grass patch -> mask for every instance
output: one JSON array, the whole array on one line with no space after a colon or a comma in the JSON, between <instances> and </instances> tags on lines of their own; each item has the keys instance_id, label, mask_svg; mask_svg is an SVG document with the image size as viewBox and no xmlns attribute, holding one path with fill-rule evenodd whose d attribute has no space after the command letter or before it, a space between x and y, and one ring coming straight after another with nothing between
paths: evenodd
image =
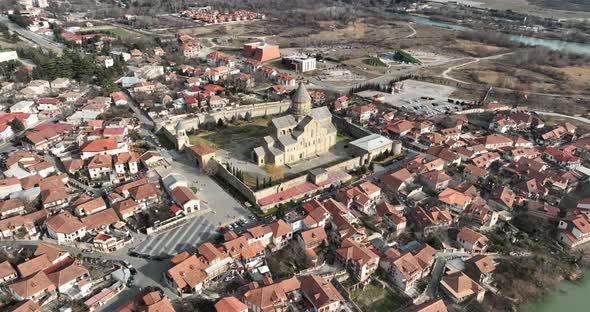
<instances>
[{"instance_id":1,"label":"grass patch","mask_svg":"<svg viewBox=\"0 0 590 312\"><path fill-rule=\"evenodd\" d=\"M155 134L159 141L165 149L171 150L176 148L175 144L160 130Z\"/></svg>"},{"instance_id":2,"label":"grass patch","mask_svg":"<svg viewBox=\"0 0 590 312\"><path fill-rule=\"evenodd\" d=\"M381 285L371 282L365 288L356 290L352 292L351 297L363 311L384 312L393 311L403 306L406 302L406 300L398 294L386 288L382 288Z\"/></svg>"},{"instance_id":3,"label":"grass patch","mask_svg":"<svg viewBox=\"0 0 590 312\"><path fill-rule=\"evenodd\" d=\"M576 133L579 135L583 135L590 132L590 124L585 123L574 119L562 117L545 115L541 115L541 116L545 123L545 125L551 127L559 125L568 122L576 126L577 126L577 128Z\"/></svg>"},{"instance_id":4,"label":"grass patch","mask_svg":"<svg viewBox=\"0 0 590 312\"><path fill-rule=\"evenodd\" d=\"M364 63L370 66L377 67L387 67L387 64L386 64L377 57L370 57L363 60Z\"/></svg>"},{"instance_id":5,"label":"grass patch","mask_svg":"<svg viewBox=\"0 0 590 312\"><path fill-rule=\"evenodd\" d=\"M349 142L354 140L354 138L353 138L347 134L340 131L338 131L337 134L336 140L337 142L344 141Z\"/></svg>"},{"instance_id":6,"label":"grass patch","mask_svg":"<svg viewBox=\"0 0 590 312\"><path fill-rule=\"evenodd\" d=\"M107 31L106 32L116 37L125 38L131 37L132 35L130 32L124 29L120 28L112 28L114 29L110 29Z\"/></svg>"},{"instance_id":7,"label":"grass patch","mask_svg":"<svg viewBox=\"0 0 590 312\"><path fill-rule=\"evenodd\" d=\"M238 121L234 123L227 123L224 127L218 128L212 131L200 130L195 134L189 136L190 144L196 144L203 143L211 145L217 148L224 148L230 145L243 144L246 142L254 140L258 141L264 136L268 134L268 123L271 119L271 117L265 118L258 118L251 121Z\"/></svg>"}]
</instances>

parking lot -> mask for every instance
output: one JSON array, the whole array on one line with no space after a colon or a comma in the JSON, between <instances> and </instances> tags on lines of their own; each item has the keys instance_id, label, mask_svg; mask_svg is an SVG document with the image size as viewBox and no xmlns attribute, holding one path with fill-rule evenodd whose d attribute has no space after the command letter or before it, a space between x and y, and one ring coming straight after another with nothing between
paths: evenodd
<instances>
[{"instance_id":1,"label":"parking lot","mask_svg":"<svg viewBox=\"0 0 590 312\"><path fill-rule=\"evenodd\" d=\"M379 94L384 96L384 103L397 109L411 113L422 114L429 116L447 112L462 111L462 106L448 102L449 96L457 89L453 87L412 80L405 80L399 84L403 86L398 93L392 94L369 90L360 92L359 91L358 95L365 98L372 99L375 95Z\"/></svg>"},{"instance_id":2,"label":"parking lot","mask_svg":"<svg viewBox=\"0 0 590 312\"><path fill-rule=\"evenodd\" d=\"M194 251L196 245L209 239L216 231L215 226L209 222L205 217L196 217L188 220L188 222L178 227L166 232L149 237L132 250L139 254L153 256L173 256L184 250Z\"/></svg>"}]
</instances>

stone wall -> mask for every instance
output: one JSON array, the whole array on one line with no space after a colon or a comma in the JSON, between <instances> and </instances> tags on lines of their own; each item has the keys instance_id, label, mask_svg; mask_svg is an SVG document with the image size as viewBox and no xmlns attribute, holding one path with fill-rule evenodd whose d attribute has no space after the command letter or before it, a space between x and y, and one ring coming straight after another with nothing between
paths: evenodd
<instances>
[{"instance_id":1,"label":"stone wall","mask_svg":"<svg viewBox=\"0 0 590 312\"><path fill-rule=\"evenodd\" d=\"M255 204L257 203L257 199L252 190L236 177L227 170L227 168L214 159L212 158L211 163L218 168L216 170L216 175L223 179L227 183L229 184L237 190L252 203Z\"/></svg>"},{"instance_id":2,"label":"stone wall","mask_svg":"<svg viewBox=\"0 0 590 312\"><path fill-rule=\"evenodd\" d=\"M356 139L364 137L373 134L368 130L362 127L347 121L345 118L336 115L332 115L332 121L339 131L346 133Z\"/></svg>"},{"instance_id":3,"label":"stone wall","mask_svg":"<svg viewBox=\"0 0 590 312\"><path fill-rule=\"evenodd\" d=\"M288 180L282 181L279 183L270 187L260 190L254 193L255 197L258 199L266 197L275 194L284 190L301 184L307 181L307 174Z\"/></svg>"},{"instance_id":4,"label":"stone wall","mask_svg":"<svg viewBox=\"0 0 590 312\"><path fill-rule=\"evenodd\" d=\"M327 171L341 170L346 171L350 171L362 166L361 161L361 157L357 157L347 160L326 168Z\"/></svg>"}]
</instances>

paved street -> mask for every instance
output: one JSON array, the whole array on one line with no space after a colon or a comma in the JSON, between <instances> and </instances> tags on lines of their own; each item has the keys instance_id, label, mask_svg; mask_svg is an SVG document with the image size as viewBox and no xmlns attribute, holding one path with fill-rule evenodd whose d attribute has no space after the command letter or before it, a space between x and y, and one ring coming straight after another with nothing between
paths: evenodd
<instances>
[{"instance_id":1,"label":"paved street","mask_svg":"<svg viewBox=\"0 0 590 312\"><path fill-rule=\"evenodd\" d=\"M196 246L203 242L208 240L215 231L215 226L209 222L205 217L196 217L188 220L189 221L185 224L163 233L150 236L136 247L132 250L140 254L154 256L162 256L166 255L173 256L185 250L194 251Z\"/></svg>"},{"instance_id":2,"label":"paved street","mask_svg":"<svg viewBox=\"0 0 590 312\"><path fill-rule=\"evenodd\" d=\"M230 223L247 216L253 215L239 202L229 194L209 176L194 164L190 163L188 159L176 151L169 150L170 153L174 159L174 162L166 168L162 167L156 169L162 178L171 173L179 174L187 179L190 184L198 188L197 195L205 204L211 211L203 216L216 227Z\"/></svg>"},{"instance_id":3,"label":"paved street","mask_svg":"<svg viewBox=\"0 0 590 312\"><path fill-rule=\"evenodd\" d=\"M5 15L0 15L0 23L4 24L12 31L16 32L21 36L49 50L59 53L61 53L64 47L63 44L53 41L47 38L28 30L21 27L9 21L8 17Z\"/></svg>"}]
</instances>

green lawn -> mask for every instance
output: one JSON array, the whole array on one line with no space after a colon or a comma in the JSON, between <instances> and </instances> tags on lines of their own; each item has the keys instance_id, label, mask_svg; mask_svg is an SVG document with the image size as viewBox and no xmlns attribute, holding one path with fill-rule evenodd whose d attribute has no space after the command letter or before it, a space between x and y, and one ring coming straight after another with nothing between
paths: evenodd
<instances>
[{"instance_id":1,"label":"green lawn","mask_svg":"<svg viewBox=\"0 0 590 312\"><path fill-rule=\"evenodd\" d=\"M355 302L363 311L378 312L386 312L393 311L405 305L406 300L398 294L386 288L381 288L381 286L372 282L363 289L358 289L352 292L351 297Z\"/></svg>"},{"instance_id":2,"label":"green lawn","mask_svg":"<svg viewBox=\"0 0 590 312\"><path fill-rule=\"evenodd\" d=\"M212 131L200 130L195 134L189 136L190 143L193 144L204 143L216 146L218 148L224 148L230 145L234 145L253 140L259 140L266 135L268 135L268 123L271 118L258 118L251 121L240 121L233 124L228 123L222 128L218 128Z\"/></svg>"},{"instance_id":3,"label":"green lawn","mask_svg":"<svg viewBox=\"0 0 590 312\"><path fill-rule=\"evenodd\" d=\"M386 67L388 66L377 57L370 57L362 61L366 64L375 67Z\"/></svg>"},{"instance_id":4,"label":"green lawn","mask_svg":"<svg viewBox=\"0 0 590 312\"><path fill-rule=\"evenodd\" d=\"M122 28L113 28L106 31L110 34L116 37L125 38L132 36L132 34L128 31Z\"/></svg>"}]
</instances>

